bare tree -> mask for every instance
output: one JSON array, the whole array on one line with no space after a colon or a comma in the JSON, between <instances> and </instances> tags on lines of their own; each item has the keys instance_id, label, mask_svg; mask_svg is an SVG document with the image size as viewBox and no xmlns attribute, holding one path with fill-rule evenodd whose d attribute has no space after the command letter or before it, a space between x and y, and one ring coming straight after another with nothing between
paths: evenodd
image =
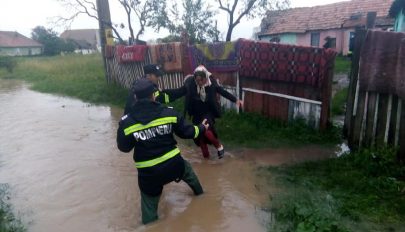
<instances>
[{"instance_id":1,"label":"bare tree","mask_svg":"<svg viewBox=\"0 0 405 232\"><path fill-rule=\"evenodd\" d=\"M162 26L167 22L164 21L168 19L165 11L166 7L166 0L130 0L130 5L135 13L140 27L136 36L136 41L138 41L140 36L144 33L146 27L150 27L155 28L156 31L159 31Z\"/></svg>"},{"instance_id":2,"label":"bare tree","mask_svg":"<svg viewBox=\"0 0 405 232\"><path fill-rule=\"evenodd\" d=\"M118 0L120 4L124 7L125 11L126 11L127 17L128 28L130 33L130 37L133 42L134 38L134 34L131 21L132 5L133 0Z\"/></svg>"},{"instance_id":3,"label":"bare tree","mask_svg":"<svg viewBox=\"0 0 405 232\"><path fill-rule=\"evenodd\" d=\"M131 41L138 41L140 36L144 33L146 27L153 27L158 31L165 24L166 16L165 7L166 9L166 0L117 0L125 10L127 18L127 23ZM80 15L86 15L99 21L95 0L58 0L69 12L73 12L69 17L57 17L57 23L70 27L71 23ZM118 27L125 28L124 24L113 24L108 22L104 22L107 26L112 28L120 43L124 43L124 41L117 30ZM133 16L135 15L140 28L135 36L133 25Z\"/></svg>"},{"instance_id":4,"label":"bare tree","mask_svg":"<svg viewBox=\"0 0 405 232\"><path fill-rule=\"evenodd\" d=\"M167 12L168 12L166 16L165 21L162 25L169 29L170 33L174 36L180 37L182 33L186 32L188 35L191 43L199 43L209 41L218 41L219 32L216 27L213 18L216 13L215 11L211 10L210 5L206 4L205 0L182 0L182 6L183 8L181 12L178 8L177 2L173 1L171 6Z\"/></svg>"},{"instance_id":5,"label":"bare tree","mask_svg":"<svg viewBox=\"0 0 405 232\"><path fill-rule=\"evenodd\" d=\"M59 25L63 25L66 27L70 27L70 26L77 17L81 15L86 15L98 21L99 21L96 4L94 0L56 0L59 2L66 8L68 12L72 12L69 16L65 17L61 16L56 17L56 19L55 24ZM104 24L109 27L113 30L116 37L120 42L120 43L124 43L124 41L117 30L118 24L114 25L110 22L103 21ZM122 23L120 26L123 27Z\"/></svg>"},{"instance_id":6,"label":"bare tree","mask_svg":"<svg viewBox=\"0 0 405 232\"><path fill-rule=\"evenodd\" d=\"M281 9L288 7L290 4L290 0L216 0L219 5L219 9L225 11L228 15L228 28L226 36L226 41L231 41L232 33L235 27L240 23L242 18L247 17L245 18L251 19L257 17L264 17L265 13L270 10Z\"/></svg>"}]
</instances>

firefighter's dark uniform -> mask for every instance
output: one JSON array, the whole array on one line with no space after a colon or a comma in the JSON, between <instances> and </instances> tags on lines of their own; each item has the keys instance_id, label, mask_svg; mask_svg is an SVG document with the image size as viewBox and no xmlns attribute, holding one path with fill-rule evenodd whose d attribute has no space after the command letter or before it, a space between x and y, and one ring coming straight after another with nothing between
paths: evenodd
<instances>
[{"instance_id":1,"label":"firefighter's dark uniform","mask_svg":"<svg viewBox=\"0 0 405 232\"><path fill-rule=\"evenodd\" d=\"M166 104L173 101L182 96L178 91L174 90L160 91L157 85L155 85L156 89L154 93L155 99L155 101ZM132 86L130 90L130 92L127 99L124 111L124 115L129 113L137 100L134 97L134 88L136 88L137 81L135 81ZM143 68L145 75L149 74L153 74L157 77L164 75L164 72L160 69L158 65L154 64L148 64L144 66L143 67ZM141 79L146 77L147 76L143 76Z\"/></svg>"},{"instance_id":2,"label":"firefighter's dark uniform","mask_svg":"<svg viewBox=\"0 0 405 232\"><path fill-rule=\"evenodd\" d=\"M182 92L177 91L177 89L170 90L160 91L156 85L156 91L153 93L155 97L155 101L165 104L172 102L177 99L183 96ZM137 82L135 82L131 88L130 92L127 99L124 111L124 115L129 113L134 106L136 100L134 96L133 87L134 89ZM145 78L147 77L142 77Z\"/></svg>"},{"instance_id":3,"label":"firefighter's dark uniform","mask_svg":"<svg viewBox=\"0 0 405 232\"><path fill-rule=\"evenodd\" d=\"M141 193L142 222L145 224L158 219L157 211L159 199L164 185L170 182L183 180L190 186L195 195L203 194L203 190L199 181L190 164L181 157L173 132L181 138L189 139L196 138L199 134L204 132L205 128L202 124L195 126L186 123L183 117L178 113L172 109L147 98L155 91L155 87L152 82L147 79L141 79L137 84L134 91L137 96L137 100L130 112L122 117L117 132L117 144L119 149L124 152L129 152L134 148L134 158L136 167L138 170L138 183Z\"/></svg>"}]
</instances>

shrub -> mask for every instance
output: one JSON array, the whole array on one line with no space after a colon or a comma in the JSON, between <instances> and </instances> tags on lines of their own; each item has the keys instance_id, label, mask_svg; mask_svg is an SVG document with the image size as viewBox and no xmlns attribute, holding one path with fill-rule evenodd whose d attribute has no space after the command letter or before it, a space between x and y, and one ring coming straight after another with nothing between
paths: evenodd
<instances>
[{"instance_id":1,"label":"shrub","mask_svg":"<svg viewBox=\"0 0 405 232\"><path fill-rule=\"evenodd\" d=\"M12 73L17 64L17 62L11 57L1 57L0 55L0 68L5 68L8 72Z\"/></svg>"}]
</instances>

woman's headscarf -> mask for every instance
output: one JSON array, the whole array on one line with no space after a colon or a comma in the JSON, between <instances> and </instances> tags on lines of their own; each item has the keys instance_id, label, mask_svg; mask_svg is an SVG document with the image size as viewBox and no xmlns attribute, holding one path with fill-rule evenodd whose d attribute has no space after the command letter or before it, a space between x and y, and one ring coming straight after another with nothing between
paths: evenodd
<instances>
[{"instance_id":1,"label":"woman's headscarf","mask_svg":"<svg viewBox=\"0 0 405 232\"><path fill-rule=\"evenodd\" d=\"M194 75L195 74L199 72L205 73L205 78L207 79L206 83L202 86L200 87L197 82L196 84L197 88L197 93L199 94L201 101L205 102L206 100L206 96L205 87L210 86L211 84L210 78L208 78L212 75L203 65L199 65L194 71Z\"/></svg>"}]
</instances>

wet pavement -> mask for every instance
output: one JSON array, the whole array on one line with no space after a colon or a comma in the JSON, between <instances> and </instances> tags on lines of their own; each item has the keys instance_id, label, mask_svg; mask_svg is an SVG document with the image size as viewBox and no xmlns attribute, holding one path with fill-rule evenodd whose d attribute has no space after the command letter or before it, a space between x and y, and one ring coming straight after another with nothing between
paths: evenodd
<instances>
[{"instance_id":1,"label":"wet pavement","mask_svg":"<svg viewBox=\"0 0 405 232\"><path fill-rule=\"evenodd\" d=\"M255 187L257 180L254 170L258 164L276 164L298 161L307 154L309 150L264 150L259 152L248 150L244 150L234 154L228 152L223 160L218 160L214 157L209 160L203 160L198 148L181 143L180 148L184 157L191 162L205 190L205 194L195 197L185 183L172 183L165 186L159 205L159 221L143 227L140 221L140 198L137 182L137 173L132 160L132 153L126 154L118 151L115 140L117 123L122 113L121 109L105 106L95 106L75 99L30 91L24 83L12 80L0 80L0 183L8 183L10 187L11 201L17 215L21 217L28 230L34 232L59 231L191 231L265 231L268 215L260 208L268 199L267 195L257 191ZM315 149L310 152L312 158L323 158L329 156L331 150Z\"/></svg>"}]
</instances>

